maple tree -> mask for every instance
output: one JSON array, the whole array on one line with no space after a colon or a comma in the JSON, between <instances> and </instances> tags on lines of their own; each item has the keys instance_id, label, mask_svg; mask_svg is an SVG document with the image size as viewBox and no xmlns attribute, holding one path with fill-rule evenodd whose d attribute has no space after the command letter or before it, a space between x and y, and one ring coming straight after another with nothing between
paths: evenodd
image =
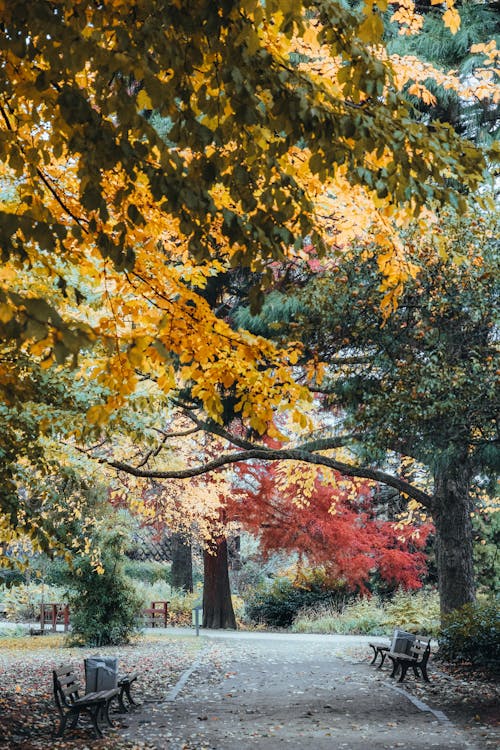
<instances>
[{"instance_id":1,"label":"maple tree","mask_svg":"<svg viewBox=\"0 0 500 750\"><path fill-rule=\"evenodd\" d=\"M234 517L245 530L257 535L264 552L284 550L298 553L313 567L323 567L329 580L345 582L350 589L366 593L370 577L376 570L381 578L393 587L419 588L425 569L425 556L422 551L432 528L430 524L410 525L376 517L374 502L375 487L364 481L344 480L339 473L325 469L320 473L305 464L285 466L275 463L265 464L247 464L237 472L238 481L227 505L228 515Z\"/></svg>"}]
</instances>

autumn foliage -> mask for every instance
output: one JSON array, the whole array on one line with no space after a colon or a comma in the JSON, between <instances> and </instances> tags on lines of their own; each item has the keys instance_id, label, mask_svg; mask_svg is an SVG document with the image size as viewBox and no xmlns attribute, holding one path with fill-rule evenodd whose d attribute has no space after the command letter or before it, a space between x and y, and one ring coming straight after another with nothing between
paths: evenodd
<instances>
[{"instance_id":1,"label":"autumn foliage","mask_svg":"<svg viewBox=\"0 0 500 750\"><path fill-rule=\"evenodd\" d=\"M238 520L245 529L259 535L263 550L268 553L279 550L295 551L310 564L324 567L329 577L336 580L344 580L351 589L365 592L371 575L376 571L389 584L410 589L420 588L426 565L423 549L432 526L429 522L418 526L378 518L373 497L373 487L364 481L345 481L337 471L326 478L306 467L294 467L293 474L295 479L284 481L278 462L264 468L254 465L241 470L241 487L233 494L228 513ZM307 474L306 482L309 486L309 496L304 491L304 480Z\"/></svg>"}]
</instances>

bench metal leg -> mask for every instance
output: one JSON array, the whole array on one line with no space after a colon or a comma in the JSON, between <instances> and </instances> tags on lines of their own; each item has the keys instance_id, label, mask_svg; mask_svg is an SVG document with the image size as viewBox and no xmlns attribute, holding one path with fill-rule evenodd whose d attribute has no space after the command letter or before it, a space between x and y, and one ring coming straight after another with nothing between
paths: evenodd
<instances>
[{"instance_id":1,"label":"bench metal leg","mask_svg":"<svg viewBox=\"0 0 500 750\"><path fill-rule=\"evenodd\" d=\"M68 712L61 715L58 731L53 735L56 737L62 737L66 729L68 721L71 718L69 725L69 729L75 728L77 724L80 714L79 710L74 712Z\"/></svg>"},{"instance_id":2,"label":"bench metal leg","mask_svg":"<svg viewBox=\"0 0 500 750\"><path fill-rule=\"evenodd\" d=\"M420 667L424 681L429 682L430 682L427 671L427 666L424 664Z\"/></svg>"},{"instance_id":3,"label":"bench metal leg","mask_svg":"<svg viewBox=\"0 0 500 750\"><path fill-rule=\"evenodd\" d=\"M401 671L400 677L399 677L398 681L399 683L403 682L404 679L406 675L408 668L409 665L407 663L403 662L404 663L400 663Z\"/></svg>"},{"instance_id":4,"label":"bench metal leg","mask_svg":"<svg viewBox=\"0 0 500 750\"><path fill-rule=\"evenodd\" d=\"M372 666L376 661L378 653L378 649L374 646L370 644L369 643L370 649L371 647L374 653L373 657L370 663Z\"/></svg>"},{"instance_id":5,"label":"bench metal leg","mask_svg":"<svg viewBox=\"0 0 500 750\"><path fill-rule=\"evenodd\" d=\"M94 709L89 708L88 711L94 730L98 738L103 737L103 734L98 725L98 716L102 708L102 704L98 704Z\"/></svg>"},{"instance_id":6,"label":"bench metal leg","mask_svg":"<svg viewBox=\"0 0 500 750\"><path fill-rule=\"evenodd\" d=\"M70 715L66 714L62 716L61 717L58 730L55 734L55 737L62 737L66 728L67 721L69 716Z\"/></svg>"},{"instance_id":7,"label":"bench metal leg","mask_svg":"<svg viewBox=\"0 0 500 750\"><path fill-rule=\"evenodd\" d=\"M124 688L123 685L118 696L119 709L118 709L120 713L127 713L128 711L127 707L124 702L123 698L124 692Z\"/></svg>"},{"instance_id":8,"label":"bench metal leg","mask_svg":"<svg viewBox=\"0 0 500 750\"><path fill-rule=\"evenodd\" d=\"M103 717L109 726L113 727L114 725L109 715L109 710L111 701L106 701L103 706L102 711L102 713Z\"/></svg>"},{"instance_id":9,"label":"bench metal leg","mask_svg":"<svg viewBox=\"0 0 500 750\"><path fill-rule=\"evenodd\" d=\"M79 711L75 713L69 726L71 729L76 727L79 717L80 713Z\"/></svg>"},{"instance_id":10,"label":"bench metal leg","mask_svg":"<svg viewBox=\"0 0 500 750\"><path fill-rule=\"evenodd\" d=\"M129 701L131 705L138 705L133 699L130 692L131 683L125 683L123 687L128 700Z\"/></svg>"},{"instance_id":11,"label":"bench metal leg","mask_svg":"<svg viewBox=\"0 0 500 750\"><path fill-rule=\"evenodd\" d=\"M390 656L389 658L391 659L392 663L392 670L390 674L390 678L395 678L398 672L400 665L399 661L395 658Z\"/></svg>"}]
</instances>

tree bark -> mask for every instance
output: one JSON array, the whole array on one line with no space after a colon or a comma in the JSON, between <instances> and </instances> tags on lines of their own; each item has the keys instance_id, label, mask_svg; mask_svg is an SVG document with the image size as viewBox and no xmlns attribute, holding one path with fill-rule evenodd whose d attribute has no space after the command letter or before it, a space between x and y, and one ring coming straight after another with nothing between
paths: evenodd
<instances>
[{"instance_id":1,"label":"tree bark","mask_svg":"<svg viewBox=\"0 0 500 750\"><path fill-rule=\"evenodd\" d=\"M227 540L222 536L211 549L204 549L204 577L203 600L203 627L210 629L236 629L236 621L232 604L228 570L228 557Z\"/></svg>"},{"instance_id":2,"label":"tree bark","mask_svg":"<svg viewBox=\"0 0 500 750\"><path fill-rule=\"evenodd\" d=\"M182 589L187 592L193 592L193 579L192 556L191 545L187 543L180 533L173 533L171 539L172 558L171 575L171 585L175 588Z\"/></svg>"},{"instance_id":3,"label":"tree bark","mask_svg":"<svg viewBox=\"0 0 500 750\"><path fill-rule=\"evenodd\" d=\"M470 496L471 468L465 456L457 456L441 463L434 473L435 489L433 500L433 518L436 529L436 559L441 611L442 616L464 605L475 601L475 581L473 561L473 532L471 518L473 506Z\"/></svg>"}]
</instances>

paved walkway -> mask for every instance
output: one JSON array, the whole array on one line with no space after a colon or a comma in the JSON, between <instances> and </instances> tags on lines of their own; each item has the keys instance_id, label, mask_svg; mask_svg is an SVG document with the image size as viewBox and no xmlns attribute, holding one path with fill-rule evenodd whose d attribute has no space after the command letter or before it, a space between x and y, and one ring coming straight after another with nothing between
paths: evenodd
<instances>
[{"instance_id":1,"label":"paved walkway","mask_svg":"<svg viewBox=\"0 0 500 750\"><path fill-rule=\"evenodd\" d=\"M349 661L338 656L365 644L371 638L343 636L324 636L214 631L201 631L204 647L196 661L161 703L151 703L125 717L120 732L123 737L144 741L160 750L276 750L280 748L322 750L342 748L349 750L387 750L400 747L409 750L426 750L436 747L446 750L479 749L439 711L432 711L368 664L368 660L357 664L354 655Z\"/></svg>"}]
</instances>

